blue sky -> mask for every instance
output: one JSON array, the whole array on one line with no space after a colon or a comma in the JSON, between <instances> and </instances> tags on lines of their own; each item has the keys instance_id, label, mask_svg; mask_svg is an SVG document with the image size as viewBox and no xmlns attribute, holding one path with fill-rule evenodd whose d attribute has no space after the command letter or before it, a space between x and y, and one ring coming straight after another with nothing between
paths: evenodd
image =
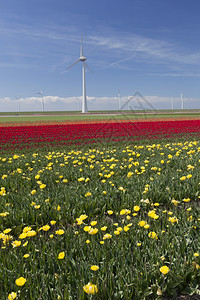
<instances>
[{"instance_id":1,"label":"blue sky","mask_svg":"<svg viewBox=\"0 0 200 300\"><path fill-rule=\"evenodd\" d=\"M88 58L87 62L93 72L86 72L87 90L89 108L106 109L117 108L117 94L119 89L124 100L138 91L145 97L157 108L170 108L170 98L174 97L174 108L180 108L180 92L184 94L185 108L200 108L199 84L200 76L200 41L199 37L200 21L199 15L200 7L200 0L170 0L166 1L156 0L100 0L71 1L65 0L8 0L0 2L0 80L1 84L0 95L0 110L15 110L17 106L16 97L21 97L21 110L40 110L41 106L39 97L36 93L43 89L46 110L77 109L82 94L81 63L78 64L65 73L67 67L79 58L81 36L84 35L84 55Z\"/></svg>"}]
</instances>

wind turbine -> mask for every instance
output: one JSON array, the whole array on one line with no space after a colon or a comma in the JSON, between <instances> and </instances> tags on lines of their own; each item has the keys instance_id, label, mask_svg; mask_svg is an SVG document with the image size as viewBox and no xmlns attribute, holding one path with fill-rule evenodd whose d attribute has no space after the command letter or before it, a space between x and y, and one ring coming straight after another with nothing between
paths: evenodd
<instances>
[{"instance_id":1,"label":"wind turbine","mask_svg":"<svg viewBox=\"0 0 200 300\"><path fill-rule=\"evenodd\" d=\"M85 65L92 73L92 71L86 63L87 58L84 56L83 55L83 38L81 41L81 47L80 56L78 60L76 61L70 66L66 69L66 71L70 69L70 68L76 64L81 61L82 63L82 85L83 89L82 104L82 113L87 113L88 111L87 107L86 90L86 86L85 69Z\"/></svg>"},{"instance_id":2,"label":"wind turbine","mask_svg":"<svg viewBox=\"0 0 200 300\"><path fill-rule=\"evenodd\" d=\"M181 104L183 110L184 108L184 103L183 98L183 94L181 92Z\"/></svg>"},{"instance_id":3,"label":"wind turbine","mask_svg":"<svg viewBox=\"0 0 200 300\"><path fill-rule=\"evenodd\" d=\"M20 105L21 99L18 97L16 97L18 106L18 111L20 114Z\"/></svg>"},{"instance_id":4,"label":"wind turbine","mask_svg":"<svg viewBox=\"0 0 200 300\"><path fill-rule=\"evenodd\" d=\"M41 95L42 103L42 110L44 113L44 103L43 94L44 94L42 90L39 92L35 94L37 94Z\"/></svg>"},{"instance_id":5,"label":"wind turbine","mask_svg":"<svg viewBox=\"0 0 200 300\"><path fill-rule=\"evenodd\" d=\"M118 92L119 106L119 111L123 110L122 109L122 104L120 91L118 88Z\"/></svg>"},{"instance_id":6,"label":"wind turbine","mask_svg":"<svg viewBox=\"0 0 200 300\"><path fill-rule=\"evenodd\" d=\"M128 98L128 110L131 110L131 103L132 97L130 95Z\"/></svg>"},{"instance_id":7,"label":"wind turbine","mask_svg":"<svg viewBox=\"0 0 200 300\"><path fill-rule=\"evenodd\" d=\"M171 108L173 111L174 108L174 104L172 96L171 98Z\"/></svg>"}]
</instances>

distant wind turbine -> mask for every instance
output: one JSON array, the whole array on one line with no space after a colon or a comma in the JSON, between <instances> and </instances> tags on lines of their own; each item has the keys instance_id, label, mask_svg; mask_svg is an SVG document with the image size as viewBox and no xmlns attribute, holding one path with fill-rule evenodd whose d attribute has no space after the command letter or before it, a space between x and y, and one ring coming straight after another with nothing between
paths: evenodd
<instances>
[{"instance_id":1,"label":"distant wind turbine","mask_svg":"<svg viewBox=\"0 0 200 300\"><path fill-rule=\"evenodd\" d=\"M68 70L73 66L79 62L81 61L82 63L82 84L83 88L82 105L82 113L86 113L88 112L87 105L86 90L86 86L85 69L85 65L92 73L92 71L86 63L87 58L84 56L83 55L83 38L81 41L81 47L80 56L78 60L76 61L65 70Z\"/></svg>"},{"instance_id":2,"label":"distant wind turbine","mask_svg":"<svg viewBox=\"0 0 200 300\"><path fill-rule=\"evenodd\" d=\"M20 105L21 99L18 97L16 97L18 106L18 111L20 114Z\"/></svg>"},{"instance_id":3,"label":"distant wind turbine","mask_svg":"<svg viewBox=\"0 0 200 300\"><path fill-rule=\"evenodd\" d=\"M173 111L174 108L174 104L172 96L171 98L171 108Z\"/></svg>"},{"instance_id":4,"label":"distant wind turbine","mask_svg":"<svg viewBox=\"0 0 200 300\"><path fill-rule=\"evenodd\" d=\"M181 92L181 108L184 109L184 103L183 94Z\"/></svg>"},{"instance_id":5,"label":"distant wind turbine","mask_svg":"<svg viewBox=\"0 0 200 300\"><path fill-rule=\"evenodd\" d=\"M118 92L119 106L119 111L123 110L122 109L122 105L121 98L120 90L118 88Z\"/></svg>"},{"instance_id":6,"label":"distant wind turbine","mask_svg":"<svg viewBox=\"0 0 200 300\"><path fill-rule=\"evenodd\" d=\"M42 103L42 110L44 113L44 103L43 94L44 94L42 90L39 92L35 94L37 94L41 95Z\"/></svg>"}]
</instances>

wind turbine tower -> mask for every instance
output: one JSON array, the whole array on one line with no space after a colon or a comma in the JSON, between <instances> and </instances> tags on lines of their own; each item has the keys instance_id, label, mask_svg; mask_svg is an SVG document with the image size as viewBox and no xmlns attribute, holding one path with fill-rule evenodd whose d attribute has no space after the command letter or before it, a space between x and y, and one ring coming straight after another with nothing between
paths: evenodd
<instances>
[{"instance_id":1,"label":"wind turbine tower","mask_svg":"<svg viewBox=\"0 0 200 300\"><path fill-rule=\"evenodd\" d=\"M122 109L122 104L120 91L118 88L118 92L119 106L119 111L123 110Z\"/></svg>"},{"instance_id":2,"label":"wind turbine tower","mask_svg":"<svg viewBox=\"0 0 200 300\"><path fill-rule=\"evenodd\" d=\"M182 111L184 108L184 103L183 94L181 92L181 105Z\"/></svg>"},{"instance_id":3,"label":"wind turbine tower","mask_svg":"<svg viewBox=\"0 0 200 300\"><path fill-rule=\"evenodd\" d=\"M174 108L174 104L172 96L171 98L171 108L173 111Z\"/></svg>"},{"instance_id":4,"label":"wind turbine tower","mask_svg":"<svg viewBox=\"0 0 200 300\"><path fill-rule=\"evenodd\" d=\"M85 71L85 67L86 67L92 72L88 65L86 63L87 58L83 55L83 40L82 38L81 44L81 48L80 55L79 59L66 69L68 70L69 69L76 64L81 61L82 63L82 86L83 90L82 103L82 113L87 113L88 111L87 106L86 89L86 84Z\"/></svg>"},{"instance_id":5,"label":"wind turbine tower","mask_svg":"<svg viewBox=\"0 0 200 300\"><path fill-rule=\"evenodd\" d=\"M21 99L18 97L16 97L18 106L18 110L19 114L21 110L20 108L20 105Z\"/></svg>"},{"instance_id":6,"label":"wind turbine tower","mask_svg":"<svg viewBox=\"0 0 200 300\"><path fill-rule=\"evenodd\" d=\"M41 95L42 105L42 112L44 112L44 101L43 94L44 96L43 90L39 91L41 92L35 93Z\"/></svg>"}]
</instances>

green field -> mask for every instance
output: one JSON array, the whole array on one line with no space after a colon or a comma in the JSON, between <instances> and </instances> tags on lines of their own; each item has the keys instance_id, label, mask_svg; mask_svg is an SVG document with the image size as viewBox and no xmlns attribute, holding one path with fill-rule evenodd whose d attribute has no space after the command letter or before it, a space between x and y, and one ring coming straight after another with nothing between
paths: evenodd
<instances>
[{"instance_id":1,"label":"green field","mask_svg":"<svg viewBox=\"0 0 200 300\"><path fill-rule=\"evenodd\" d=\"M200 218L199 199L200 195L199 156L200 145L198 141L183 141L179 140L170 142L164 140L158 143L145 141L128 144L88 145L71 149L67 147L47 151L43 150L36 152L23 150L14 154L2 154L0 160L1 173L0 184L0 220L1 266L0 270L1 290L1 299L20 299L85 300L94 299L123 300L168 299L177 299L178 295L185 294L191 295L196 294L200 295L200 233Z\"/></svg>"},{"instance_id":2,"label":"green field","mask_svg":"<svg viewBox=\"0 0 200 300\"><path fill-rule=\"evenodd\" d=\"M200 111L190 110L192 111L186 111L183 113L179 111L174 111L173 113L170 111L157 111L153 112L147 111L143 111L131 113L127 111L120 113L118 111L108 112L110 111L95 112L91 112L87 114L83 114L75 112L47 112L43 113L39 112L28 112L20 113L20 116L16 113L0 113L0 123L7 123L40 122L65 122L84 121L89 120L93 121L97 120L131 120L141 120L164 119L178 119L185 118L189 119L200 118Z\"/></svg>"}]
</instances>

